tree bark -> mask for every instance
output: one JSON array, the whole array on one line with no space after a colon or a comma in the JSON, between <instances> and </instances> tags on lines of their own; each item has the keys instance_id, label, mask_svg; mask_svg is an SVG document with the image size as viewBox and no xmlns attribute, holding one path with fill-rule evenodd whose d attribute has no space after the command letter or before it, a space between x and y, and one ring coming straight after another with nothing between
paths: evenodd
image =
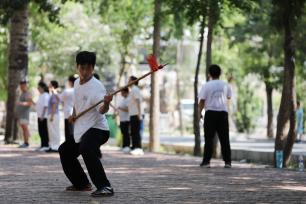
<instances>
[{"instance_id":1,"label":"tree bark","mask_svg":"<svg viewBox=\"0 0 306 204\"><path fill-rule=\"evenodd\" d=\"M182 54L181 50L182 44L182 40L177 46L177 56L176 65L176 69L175 69L177 77L176 82L176 86L177 102L178 102L177 104L179 115L179 124L180 134L182 135L184 134L183 119L182 113L181 100L181 96L180 94L181 90L180 86L179 69L180 65L182 62Z\"/></svg>"},{"instance_id":2,"label":"tree bark","mask_svg":"<svg viewBox=\"0 0 306 204\"><path fill-rule=\"evenodd\" d=\"M159 129L158 127L160 107L159 96L159 80L158 73L153 73L151 76L151 88L150 109L150 120L149 124L150 130L150 140L149 147L150 151L158 151L159 149L160 144L159 137ZM161 0L155 0L154 3L154 22L153 43L153 54L156 58L157 59L159 58L160 46L160 28L161 6Z\"/></svg>"},{"instance_id":3,"label":"tree bark","mask_svg":"<svg viewBox=\"0 0 306 204\"><path fill-rule=\"evenodd\" d=\"M194 85L194 106L193 123L195 139L194 154L196 156L200 156L201 154L201 142L200 127L199 123L198 106L198 77L200 68L202 53L204 37L205 22L205 18L203 15L200 27L200 37L199 42L200 40L200 45L198 55L197 63L195 72Z\"/></svg>"},{"instance_id":4,"label":"tree bark","mask_svg":"<svg viewBox=\"0 0 306 204\"><path fill-rule=\"evenodd\" d=\"M10 27L10 41L9 50L8 85L7 111L5 135L5 139L4 139L6 143L11 143L13 138L14 126L15 126L14 121L15 116L14 112L15 110L16 92L20 79L25 79L27 73L28 65L28 7L28 3L25 3L23 7L19 10L15 10L11 18Z\"/></svg>"},{"instance_id":5,"label":"tree bark","mask_svg":"<svg viewBox=\"0 0 306 204\"><path fill-rule=\"evenodd\" d=\"M273 120L273 108L272 99L273 87L266 82L265 84L266 88L267 104L267 137L271 139L274 137Z\"/></svg>"},{"instance_id":6,"label":"tree bark","mask_svg":"<svg viewBox=\"0 0 306 204\"><path fill-rule=\"evenodd\" d=\"M277 130L275 144L275 151L279 150L283 150L284 152L283 166L286 168L289 162L293 146L296 136L295 123L296 125L295 112L296 101L295 84L295 70L294 55L293 38L293 34L291 28L290 16L292 15L292 5L290 4L290 0L286 0L287 7L286 5L285 10L283 17L284 35L284 52L285 56L284 63L284 74L283 87L281 101L277 121ZM289 123L289 130L286 134L286 127Z\"/></svg>"}]
</instances>

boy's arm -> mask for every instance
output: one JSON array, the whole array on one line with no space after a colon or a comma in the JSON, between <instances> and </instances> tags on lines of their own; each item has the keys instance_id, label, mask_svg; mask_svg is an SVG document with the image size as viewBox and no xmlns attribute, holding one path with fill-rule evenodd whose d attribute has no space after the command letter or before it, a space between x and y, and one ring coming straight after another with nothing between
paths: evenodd
<instances>
[{"instance_id":1,"label":"boy's arm","mask_svg":"<svg viewBox=\"0 0 306 204\"><path fill-rule=\"evenodd\" d=\"M112 100L113 96L111 95L107 95L105 96L104 97L104 102L102 106L100 107L99 112L102 114L104 114L108 112L110 104Z\"/></svg>"},{"instance_id":2,"label":"boy's arm","mask_svg":"<svg viewBox=\"0 0 306 204\"><path fill-rule=\"evenodd\" d=\"M205 100L201 99L199 102L198 107L198 116L199 116L198 120L200 121L200 120L203 116L202 115L202 111L205 105Z\"/></svg>"}]
</instances>

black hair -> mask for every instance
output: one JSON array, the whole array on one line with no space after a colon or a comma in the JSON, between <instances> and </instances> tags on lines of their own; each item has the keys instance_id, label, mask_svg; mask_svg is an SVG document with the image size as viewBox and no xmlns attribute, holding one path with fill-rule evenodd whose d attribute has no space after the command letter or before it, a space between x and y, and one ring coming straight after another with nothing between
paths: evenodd
<instances>
[{"instance_id":1,"label":"black hair","mask_svg":"<svg viewBox=\"0 0 306 204\"><path fill-rule=\"evenodd\" d=\"M71 75L68 77L68 81L72 83L73 84L75 83L73 82L77 79L73 76L75 75Z\"/></svg>"},{"instance_id":2,"label":"black hair","mask_svg":"<svg viewBox=\"0 0 306 204\"><path fill-rule=\"evenodd\" d=\"M60 86L59 85L57 81L53 80L49 82L51 83L50 84L56 89Z\"/></svg>"},{"instance_id":3,"label":"black hair","mask_svg":"<svg viewBox=\"0 0 306 204\"><path fill-rule=\"evenodd\" d=\"M92 65L94 67L96 63L96 54L93 52L86 51L82 51L78 53L76 57L76 64L79 65Z\"/></svg>"},{"instance_id":4,"label":"black hair","mask_svg":"<svg viewBox=\"0 0 306 204\"><path fill-rule=\"evenodd\" d=\"M92 75L98 80L100 80L100 78L99 74L95 73Z\"/></svg>"},{"instance_id":5,"label":"black hair","mask_svg":"<svg viewBox=\"0 0 306 204\"><path fill-rule=\"evenodd\" d=\"M41 82L38 83L38 86L44 90L44 92L50 92L48 90L48 86L45 84L47 83L45 83L41 81Z\"/></svg>"},{"instance_id":6,"label":"black hair","mask_svg":"<svg viewBox=\"0 0 306 204\"><path fill-rule=\"evenodd\" d=\"M211 77L215 78L219 78L221 74L221 67L220 69L219 65L213 64L209 66L209 73L211 76Z\"/></svg>"},{"instance_id":7,"label":"black hair","mask_svg":"<svg viewBox=\"0 0 306 204\"><path fill-rule=\"evenodd\" d=\"M300 106L300 101L297 101L297 106Z\"/></svg>"},{"instance_id":8,"label":"black hair","mask_svg":"<svg viewBox=\"0 0 306 204\"><path fill-rule=\"evenodd\" d=\"M125 93L129 93L129 89L127 88L123 88L125 89L120 90Z\"/></svg>"},{"instance_id":9,"label":"black hair","mask_svg":"<svg viewBox=\"0 0 306 204\"><path fill-rule=\"evenodd\" d=\"M138 79L138 78L134 76L130 76L130 80L133 81ZM135 83L134 84L138 86L138 81Z\"/></svg>"},{"instance_id":10,"label":"black hair","mask_svg":"<svg viewBox=\"0 0 306 204\"><path fill-rule=\"evenodd\" d=\"M18 83L21 85L22 84L27 84L29 82L26 80L22 80Z\"/></svg>"}]
</instances>

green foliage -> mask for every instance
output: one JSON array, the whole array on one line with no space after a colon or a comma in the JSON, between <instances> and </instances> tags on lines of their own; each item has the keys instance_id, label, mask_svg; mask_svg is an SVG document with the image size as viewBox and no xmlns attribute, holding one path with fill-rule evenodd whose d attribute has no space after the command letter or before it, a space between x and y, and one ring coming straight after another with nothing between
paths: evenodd
<instances>
[{"instance_id":1,"label":"green foliage","mask_svg":"<svg viewBox=\"0 0 306 204\"><path fill-rule=\"evenodd\" d=\"M238 87L239 96L238 97L237 111L235 115L235 119L238 132L245 132L249 133L255 128L256 120L260 115L262 106L261 101L258 97L254 95L254 89L252 89L248 81L243 81Z\"/></svg>"},{"instance_id":2,"label":"green foliage","mask_svg":"<svg viewBox=\"0 0 306 204\"><path fill-rule=\"evenodd\" d=\"M4 28L0 28L0 100L5 100L6 98L7 93L6 89L7 79L7 70L8 64L7 66L8 56L7 52L8 46L8 32L7 28L3 27Z\"/></svg>"},{"instance_id":3,"label":"green foliage","mask_svg":"<svg viewBox=\"0 0 306 204\"><path fill-rule=\"evenodd\" d=\"M85 11L83 6L75 3L68 2L63 6L59 15L61 20L61 25L50 23L46 15L44 14L37 15L32 17L30 28L32 34L33 50L30 54L30 69L33 70L33 74L37 73L37 69L42 73L51 72L57 75L67 75L75 72L75 54L81 50L88 50L95 51L97 55L97 59L96 66L99 72L104 68L109 68L112 62L111 55L114 42L109 30L107 26L99 22L99 16L91 12L90 17ZM108 70L112 72L113 70Z\"/></svg>"}]
</instances>

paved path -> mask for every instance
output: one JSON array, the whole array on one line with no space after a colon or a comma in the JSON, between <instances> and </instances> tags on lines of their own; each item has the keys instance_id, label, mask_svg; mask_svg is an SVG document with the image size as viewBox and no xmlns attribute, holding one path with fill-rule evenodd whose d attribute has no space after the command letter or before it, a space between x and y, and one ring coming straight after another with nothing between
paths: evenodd
<instances>
[{"instance_id":1,"label":"paved path","mask_svg":"<svg viewBox=\"0 0 306 204\"><path fill-rule=\"evenodd\" d=\"M89 203L95 204L102 203L127 203L131 204L138 203L193 203L300 203L306 203L306 173L286 170L277 170L257 165L233 163L233 169L223 169L223 163L219 160L212 161L213 169L203 169L198 166L201 159L189 156L181 156L147 153L142 157L135 157L127 155L108 147L103 149L103 162L110 180L115 190L115 196L107 198L91 198L87 192L67 192L63 190L69 183L62 171L57 153L39 153L32 150L21 150L12 146L6 146L0 145L0 204L13 203Z\"/></svg>"}]
</instances>

